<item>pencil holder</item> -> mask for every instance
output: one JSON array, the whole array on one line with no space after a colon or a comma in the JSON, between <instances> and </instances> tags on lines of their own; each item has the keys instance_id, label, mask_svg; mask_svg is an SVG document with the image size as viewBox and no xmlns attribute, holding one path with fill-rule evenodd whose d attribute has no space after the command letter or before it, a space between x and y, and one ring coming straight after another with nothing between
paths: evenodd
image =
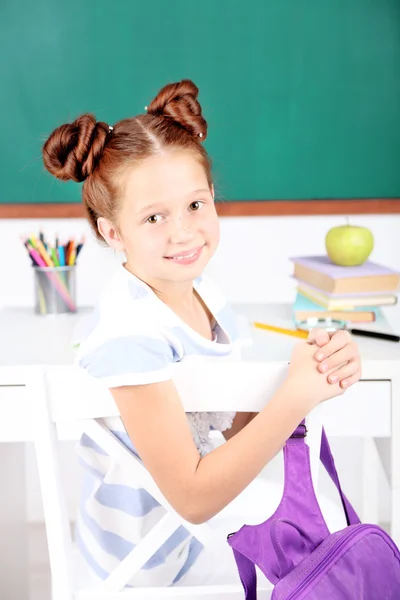
<instances>
[{"instance_id":1,"label":"pencil holder","mask_svg":"<svg viewBox=\"0 0 400 600\"><path fill-rule=\"evenodd\" d=\"M75 281L75 266L51 267L45 267L33 266L34 272L35 302L35 313L42 315L72 313L76 312Z\"/></svg>"}]
</instances>

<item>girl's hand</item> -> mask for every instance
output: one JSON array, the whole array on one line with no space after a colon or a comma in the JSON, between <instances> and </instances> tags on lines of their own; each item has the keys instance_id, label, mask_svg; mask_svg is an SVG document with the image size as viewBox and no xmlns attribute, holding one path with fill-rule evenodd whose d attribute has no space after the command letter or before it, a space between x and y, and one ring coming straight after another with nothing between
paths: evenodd
<instances>
[{"instance_id":1,"label":"girl's hand","mask_svg":"<svg viewBox=\"0 0 400 600\"><path fill-rule=\"evenodd\" d=\"M322 329L316 328L310 331L307 341L316 345L320 348L315 352L314 358L319 362L318 369L321 373L331 371L327 378L329 383L339 383L343 389L348 387L360 380L361 374L361 360L358 347L349 333L344 330L339 330L335 332L328 332Z\"/></svg>"}]
</instances>

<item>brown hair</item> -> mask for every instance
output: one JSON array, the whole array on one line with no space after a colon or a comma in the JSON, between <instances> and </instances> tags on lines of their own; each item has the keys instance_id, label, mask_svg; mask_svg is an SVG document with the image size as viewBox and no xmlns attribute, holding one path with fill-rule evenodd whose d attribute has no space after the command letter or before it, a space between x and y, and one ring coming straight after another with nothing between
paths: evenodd
<instances>
[{"instance_id":1,"label":"brown hair","mask_svg":"<svg viewBox=\"0 0 400 600\"><path fill-rule=\"evenodd\" d=\"M87 212L89 221L98 239L104 241L97 228L97 218L104 217L115 224L121 195L120 176L125 169L133 166L144 159L170 149L184 149L190 151L204 167L209 185L212 183L210 159L201 144L207 137L207 124L201 113L201 107L197 99L198 89L192 81L186 79L176 83L169 84L162 88L147 109L147 113L119 121L111 129L105 122L97 122L93 114L82 114L73 123L62 125L53 131L43 146L43 158L46 169L57 178L64 180L84 181L82 189L82 200Z\"/></svg>"}]
</instances>

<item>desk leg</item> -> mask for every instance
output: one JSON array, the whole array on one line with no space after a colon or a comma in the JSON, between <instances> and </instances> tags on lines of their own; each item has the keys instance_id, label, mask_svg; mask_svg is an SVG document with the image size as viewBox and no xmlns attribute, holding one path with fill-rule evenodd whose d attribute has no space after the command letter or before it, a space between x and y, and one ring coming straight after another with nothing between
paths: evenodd
<instances>
[{"instance_id":1,"label":"desk leg","mask_svg":"<svg viewBox=\"0 0 400 600\"><path fill-rule=\"evenodd\" d=\"M0 443L0 483L1 487L0 500L0 598L10 600L28 600L29 596L28 536L26 509L25 456L25 445L21 443Z\"/></svg>"},{"instance_id":2,"label":"desk leg","mask_svg":"<svg viewBox=\"0 0 400 600\"><path fill-rule=\"evenodd\" d=\"M392 413L391 458L391 535L398 546L400 543L400 373L394 375L392 379L391 409Z\"/></svg>"}]
</instances>

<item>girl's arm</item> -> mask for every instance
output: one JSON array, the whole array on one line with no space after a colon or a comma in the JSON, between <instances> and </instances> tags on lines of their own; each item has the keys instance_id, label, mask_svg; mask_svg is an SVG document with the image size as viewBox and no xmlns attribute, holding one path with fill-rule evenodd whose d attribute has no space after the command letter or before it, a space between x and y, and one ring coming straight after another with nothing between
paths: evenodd
<instances>
[{"instance_id":1,"label":"girl's arm","mask_svg":"<svg viewBox=\"0 0 400 600\"><path fill-rule=\"evenodd\" d=\"M119 387L111 390L128 434L147 469L168 501L181 516L193 523L201 523L210 519L234 499L260 472L269 461L281 448L311 407L305 398L300 397L299 390L294 389L291 381L287 379L268 404L240 431L225 443L201 458L193 441L187 419L173 381L144 385Z\"/></svg>"}]
</instances>

